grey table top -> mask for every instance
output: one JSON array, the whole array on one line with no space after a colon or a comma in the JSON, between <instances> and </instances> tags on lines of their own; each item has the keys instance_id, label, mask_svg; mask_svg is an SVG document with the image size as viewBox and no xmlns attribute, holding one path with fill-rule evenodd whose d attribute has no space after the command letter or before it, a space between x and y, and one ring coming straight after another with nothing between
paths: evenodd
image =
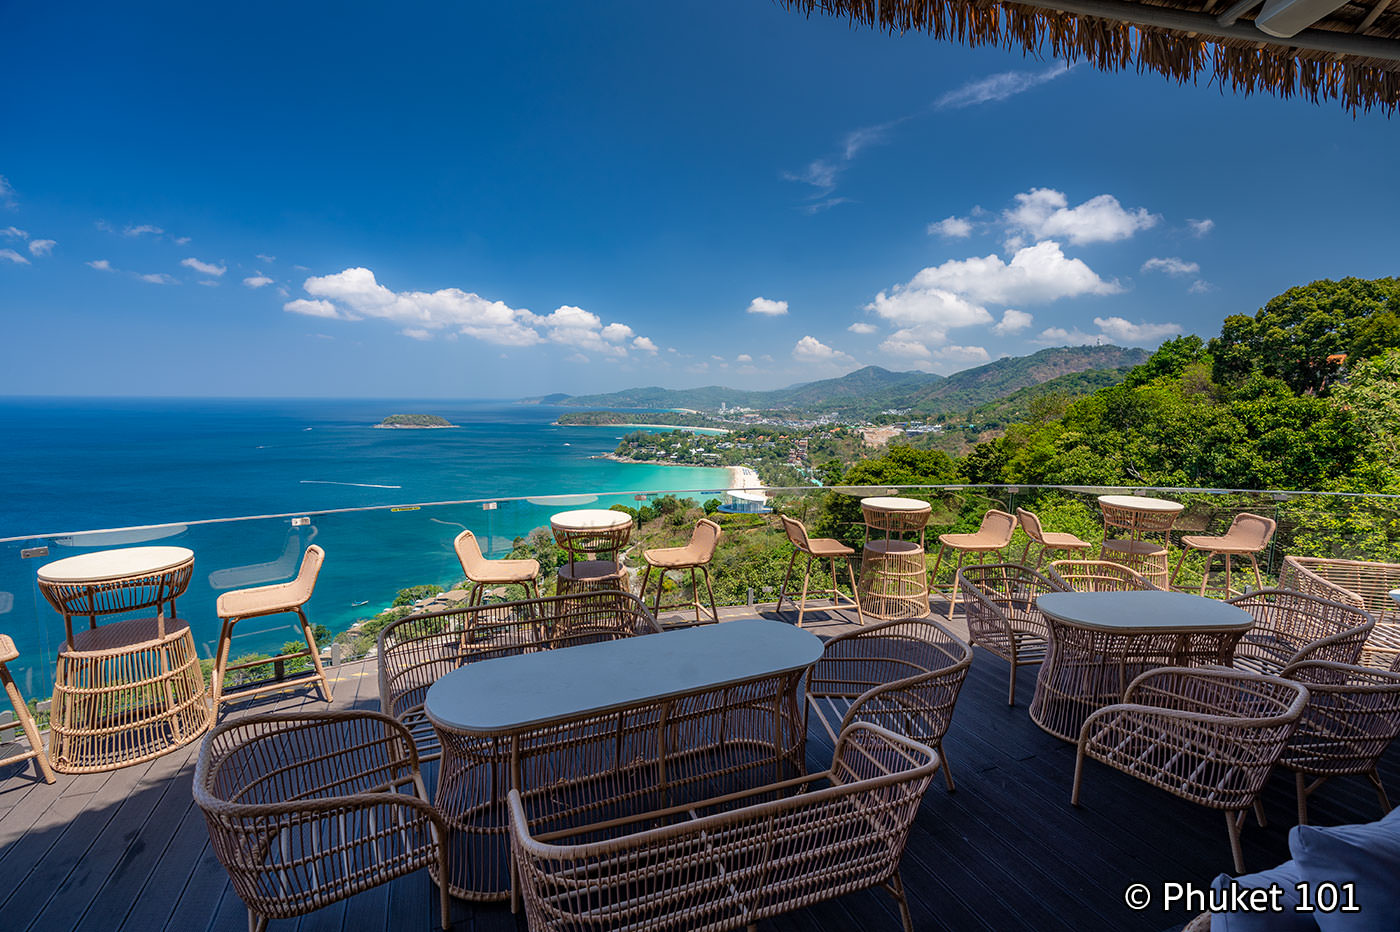
<instances>
[{"instance_id":1,"label":"grey table top","mask_svg":"<svg viewBox=\"0 0 1400 932\"><path fill-rule=\"evenodd\" d=\"M470 664L441 678L428 689L424 709L433 724L468 734L502 734L525 730L546 723L613 711L708 688L803 669L820 658L824 645L814 634L785 623L765 620L745 620L493 659Z\"/></svg>"},{"instance_id":2,"label":"grey table top","mask_svg":"<svg viewBox=\"0 0 1400 932\"><path fill-rule=\"evenodd\" d=\"M1071 592L1042 594L1036 598L1036 605L1047 618L1078 627L1126 632L1199 631L1245 631L1253 625L1253 618L1249 613L1233 605L1187 593L1160 591L1129 591L1121 592L1087 593Z\"/></svg>"}]
</instances>

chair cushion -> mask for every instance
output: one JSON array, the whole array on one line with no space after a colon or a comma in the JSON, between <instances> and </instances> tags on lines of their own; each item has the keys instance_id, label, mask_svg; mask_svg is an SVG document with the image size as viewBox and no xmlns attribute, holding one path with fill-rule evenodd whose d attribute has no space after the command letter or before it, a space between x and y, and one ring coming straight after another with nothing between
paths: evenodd
<instances>
[{"instance_id":1,"label":"chair cushion","mask_svg":"<svg viewBox=\"0 0 1400 932\"><path fill-rule=\"evenodd\" d=\"M1229 912L1211 913L1210 932L1315 932L1318 928L1312 913L1298 912L1293 909L1302 902L1296 886L1305 879L1297 861L1291 860L1269 870L1240 876L1234 880L1238 886L1250 889L1263 889L1277 883L1284 891L1279 900L1284 912ZM1229 874L1222 873L1215 878L1211 885L1212 890L1219 891L1225 889L1233 880Z\"/></svg>"},{"instance_id":2,"label":"chair cushion","mask_svg":"<svg viewBox=\"0 0 1400 932\"><path fill-rule=\"evenodd\" d=\"M816 557L851 556L855 553L853 549L834 539L817 538L808 540L809 551Z\"/></svg>"},{"instance_id":3,"label":"chair cushion","mask_svg":"<svg viewBox=\"0 0 1400 932\"><path fill-rule=\"evenodd\" d=\"M1290 849L1306 880L1315 888L1322 883L1354 883L1354 903L1362 908L1357 912L1312 913L1318 927L1325 932L1392 932L1400 927L1400 821L1400 809L1395 809L1378 822L1327 827L1297 825L1289 833Z\"/></svg>"}]
</instances>

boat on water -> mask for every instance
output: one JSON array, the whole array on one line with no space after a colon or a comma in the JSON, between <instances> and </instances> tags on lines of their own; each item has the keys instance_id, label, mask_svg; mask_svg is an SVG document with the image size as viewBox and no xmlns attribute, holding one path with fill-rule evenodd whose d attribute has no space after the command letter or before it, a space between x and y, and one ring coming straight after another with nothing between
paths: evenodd
<instances>
[{"instance_id":1,"label":"boat on water","mask_svg":"<svg viewBox=\"0 0 1400 932\"><path fill-rule=\"evenodd\" d=\"M358 607L363 606L368 604L368 600L362 600L360 601L352 602L352 607Z\"/></svg>"}]
</instances>

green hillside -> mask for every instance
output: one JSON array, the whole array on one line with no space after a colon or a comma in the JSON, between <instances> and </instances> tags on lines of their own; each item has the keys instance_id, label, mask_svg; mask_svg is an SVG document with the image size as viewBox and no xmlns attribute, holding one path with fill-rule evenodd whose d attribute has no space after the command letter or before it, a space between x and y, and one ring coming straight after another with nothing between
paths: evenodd
<instances>
[{"instance_id":1,"label":"green hillside","mask_svg":"<svg viewBox=\"0 0 1400 932\"><path fill-rule=\"evenodd\" d=\"M1038 385L1063 376L1098 369L1114 370L1141 364L1151 355L1141 348L1125 348L1111 345L1049 348L1028 356L1004 358L983 366L957 373L937 385L912 403L915 413L936 417L965 412L1005 397L1019 390Z\"/></svg>"}]
</instances>

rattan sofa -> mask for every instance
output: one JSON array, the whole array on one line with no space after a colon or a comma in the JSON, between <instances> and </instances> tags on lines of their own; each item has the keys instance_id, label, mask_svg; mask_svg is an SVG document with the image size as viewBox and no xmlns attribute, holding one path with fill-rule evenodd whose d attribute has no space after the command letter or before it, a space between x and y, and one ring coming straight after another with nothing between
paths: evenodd
<instances>
[{"instance_id":1,"label":"rattan sofa","mask_svg":"<svg viewBox=\"0 0 1400 932\"><path fill-rule=\"evenodd\" d=\"M532 835L521 795L513 789L509 795L514 859L531 932L579 932L606 929L645 929L651 932L753 928L761 920L862 889L883 885L898 902L905 932L914 930L898 869L912 823L939 759L931 748L877 726L858 722L841 733L829 771L751 790L558 833Z\"/></svg>"}]
</instances>

